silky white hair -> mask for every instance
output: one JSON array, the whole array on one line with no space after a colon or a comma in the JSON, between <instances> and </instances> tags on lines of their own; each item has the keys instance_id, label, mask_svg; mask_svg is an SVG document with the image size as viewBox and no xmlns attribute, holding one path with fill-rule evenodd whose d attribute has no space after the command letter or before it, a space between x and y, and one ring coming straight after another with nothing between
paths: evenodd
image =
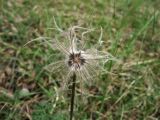
<instances>
[{"instance_id":1,"label":"silky white hair","mask_svg":"<svg viewBox=\"0 0 160 120\"><path fill-rule=\"evenodd\" d=\"M83 85L85 83L91 83L91 82L98 74L98 70L104 70L104 66L103 66L107 61L112 60L116 60L111 54L105 51L98 51L95 47L93 48L86 48L85 35L86 34L92 31L94 31L94 29L90 29L78 26L75 26L71 27L65 31L58 27L58 26L55 20L54 20L56 28L53 28L59 31L58 32L61 39L45 37L40 37L36 39L32 40L25 44L25 45L31 42L36 41L42 41L52 48L54 50L58 50L64 57L63 59L59 60L56 63L55 61L44 67L44 69L45 69L52 73L57 72L58 72L62 73L64 80L63 85L66 86L73 72L75 72L78 78L80 78L76 81ZM103 33L101 27L101 33L99 39L97 40L99 45L103 45L102 37ZM81 31L80 36L80 38L77 34L77 31Z\"/></svg>"}]
</instances>

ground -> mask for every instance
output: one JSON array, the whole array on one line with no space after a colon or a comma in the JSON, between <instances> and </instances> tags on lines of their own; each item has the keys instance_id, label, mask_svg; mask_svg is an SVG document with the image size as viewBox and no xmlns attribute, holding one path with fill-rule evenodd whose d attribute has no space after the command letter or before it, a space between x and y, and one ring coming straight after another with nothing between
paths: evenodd
<instances>
[{"instance_id":1,"label":"ground","mask_svg":"<svg viewBox=\"0 0 160 120\"><path fill-rule=\"evenodd\" d=\"M39 37L39 36L52 37L56 37L59 33L52 29L49 28L55 28L54 17L59 27L65 30L72 26L79 25L88 28L95 28L95 30L87 35L88 46L92 46L92 44L95 44L98 39L101 32L101 27L103 30L103 34L102 38L103 42L103 51L108 51L119 60L117 61L110 61L103 67L107 72L103 71L98 74L96 83L82 89L78 87L76 91L77 95L80 93L79 100L76 100L74 120L156 120L160 119L160 28L160 21L159 16L160 0L73 0L0 0L0 120L68 120L69 114L69 96L64 96L59 94L59 90L63 82L59 76L61 72L58 74L50 73L42 68L58 58L53 50L46 45L33 42L25 46L24 45L29 41ZM77 91L84 91L88 94L84 95Z\"/></svg>"}]
</instances>

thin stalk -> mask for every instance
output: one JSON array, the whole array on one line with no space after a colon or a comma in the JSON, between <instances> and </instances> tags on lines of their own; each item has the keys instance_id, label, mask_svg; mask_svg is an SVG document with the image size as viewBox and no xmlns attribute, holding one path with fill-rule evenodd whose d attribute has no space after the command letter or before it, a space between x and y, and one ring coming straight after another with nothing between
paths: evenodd
<instances>
[{"instance_id":1,"label":"thin stalk","mask_svg":"<svg viewBox=\"0 0 160 120\"><path fill-rule=\"evenodd\" d=\"M74 119L73 118L74 104L75 91L76 79L76 75L77 74L73 73L72 82L72 86L71 90L72 88L71 100L70 113L70 120Z\"/></svg>"},{"instance_id":2,"label":"thin stalk","mask_svg":"<svg viewBox=\"0 0 160 120\"><path fill-rule=\"evenodd\" d=\"M116 5L116 1L114 0L113 0L113 18L115 18L116 7L115 3Z\"/></svg>"},{"instance_id":3,"label":"thin stalk","mask_svg":"<svg viewBox=\"0 0 160 120\"><path fill-rule=\"evenodd\" d=\"M155 26L156 18L155 11L155 7L154 9L154 14L153 12L154 15L152 28L152 35L154 35L155 31Z\"/></svg>"}]
</instances>

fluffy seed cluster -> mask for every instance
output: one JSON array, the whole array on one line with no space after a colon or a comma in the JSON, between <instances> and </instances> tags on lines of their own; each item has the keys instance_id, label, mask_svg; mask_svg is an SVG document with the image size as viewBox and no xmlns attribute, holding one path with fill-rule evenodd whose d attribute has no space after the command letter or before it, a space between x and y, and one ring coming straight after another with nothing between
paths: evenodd
<instances>
[{"instance_id":1,"label":"fluffy seed cluster","mask_svg":"<svg viewBox=\"0 0 160 120\"><path fill-rule=\"evenodd\" d=\"M60 33L58 38L54 37L56 38L41 37L37 39L31 41L29 42L36 41L40 41L40 40L44 42L48 45L54 50L58 50L64 57L56 62L55 61L45 67L48 71L53 72L51 73L56 72L60 74L64 77L65 81L62 83L67 86L68 80L69 80L71 75L75 72L78 78L80 84L89 83L98 75L98 70L104 70L104 66L103 66L107 61L111 60L115 60L113 56L107 52L96 50L97 46L94 46L89 49L87 49L86 38L86 34L95 30L78 26L74 26L65 31L59 28L55 21L56 29ZM103 45L102 36L102 30L99 39L97 39L97 44L99 45Z\"/></svg>"},{"instance_id":2,"label":"fluffy seed cluster","mask_svg":"<svg viewBox=\"0 0 160 120\"><path fill-rule=\"evenodd\" d=\"M97 76L99 70L104 70L104 66L103 65L109 60L115 60L113 56L107 52L102 51L98 51L94 45L91 49L87 49L86 39L85 35L89 32L93 31L93 29L90 29L77 26L74 26L65 31L61 30L57 25L57 29L59 30L61 36L63 36L63 37L56 39L52 39L51 42L53 42L48 44L54 49L56 49L60 51L65 57L61 60L57 62L54 62L47 66L46 65L46 69L49 69L49 71L54 72L60 71L64 71L63 74L64 76L64 72L68 74L63 78L65 78L65 82L70 79L70 77L74 71L76 73L79 79L79 83L85 83L90 84L93 79L95 79L95 76ZM97 39L97 44L102 45L103 41L101 40L102 38L102 32L101 30L101 34L98 40Z\"/></svg>"}]
</instances>

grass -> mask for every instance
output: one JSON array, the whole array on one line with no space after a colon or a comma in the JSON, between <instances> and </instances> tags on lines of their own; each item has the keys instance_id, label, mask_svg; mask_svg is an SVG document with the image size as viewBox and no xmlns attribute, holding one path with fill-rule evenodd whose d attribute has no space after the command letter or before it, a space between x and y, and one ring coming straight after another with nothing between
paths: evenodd
<instances>
[{"instance_id":1,"label":"grass","mask_svg":"<svg viewBox=\"0 0 160 120\"><path fill-rule=\"evenodd\" d=\"M109 71L109 73L101 72L99 78L91 87L86 87L86 91L91 95L80 95L76 101L76 107L75 116L76 120L156 120L160 119L160 46L160 21L159 16L160 0L96 0L92 1L86 0L77 1L69 0L46 0L1 0L0 3L0 120L68 120L69 116L69 98L65 98L58 92L61 79L56 75L43 70L43 67L54 60L58 59L58 54L46 46L33 42L25 47L24 44L31 40L40 36L55 37L59 34L54 30L48 29L55 27L53 16L54 16L59 26L64 29L74 25L81 25L82 27L93 28L97 30L87 35L88 44L91 46L96 43L100 34L100 28L103 27L103 50L107 51L111 53L121 61L119 62L109 62L105 65L105 69Z\"/></svg>"}]
</instances>

